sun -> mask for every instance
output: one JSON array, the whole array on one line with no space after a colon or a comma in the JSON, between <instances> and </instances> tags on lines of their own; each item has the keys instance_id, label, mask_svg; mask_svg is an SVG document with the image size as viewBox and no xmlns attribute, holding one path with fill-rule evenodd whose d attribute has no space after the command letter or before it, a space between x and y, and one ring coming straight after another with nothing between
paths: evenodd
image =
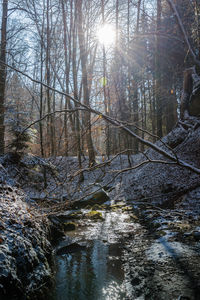
<instances>
[{"instance_id":1,"label":"sun","mask_svg":"<svg viewBox=\"0 0 200 300\"><path fill-rule=\"evenodd\" d=\"M109 24L105 24L98 28L96 35L99 42L106 47L106 46L110 46L114 44L115 43L116 33L116 32L113 25Z\"/></svg>"}]
</instances>

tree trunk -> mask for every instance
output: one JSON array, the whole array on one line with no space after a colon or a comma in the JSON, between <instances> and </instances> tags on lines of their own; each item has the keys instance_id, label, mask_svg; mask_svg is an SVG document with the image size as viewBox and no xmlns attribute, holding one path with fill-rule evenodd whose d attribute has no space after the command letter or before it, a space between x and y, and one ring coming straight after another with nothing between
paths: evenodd
<instances>
[{"instance_id":1,"label":"tree trunk","mask_svg":"<svg viewBox=\"0 0 200 300\"><path fill-rule=\"evenodd\" d=\"M77 17L76 11L75 13L74 20L73 33L72 37L73 45L72 65L73 73L73 79L74 91L74 95L75 99L79 100L78 89L78 83L77 64L76 65L77 57L77 29L76 25ZM77 156L79 165L79 169L82 169L82 165L81 154L82 154L81 147L81 140L80 121L80 115L78 110L75 114L75 122L77 147ZM84 172L80 173L79 181L81 182L84 180L84 176L83 173ZM78 107L78 104L75 104L76 107Z\"/></svg>"},{"instance_id":2,"label":"tree trunk","mask_svg":"<svg viewBox=\"0 0 200 300\"><path fill-rule=\"evenodd\" d=\"M88 80L87 75L87 56L84 38L84 34L82 26L82 0L78 0L77 2L78 22L78 35L80 52L80 56L82 71L82 79L84 104L88 106L90 106L89 97ZM95 154L92 140L91 127L91 122L90 117L91 119L91 113L87 110L84 115L84 120L83 118L84 126L85 130L87 130L86 137L87 146L89 159L89 166L91 166L95 164Z\"/></svg>"},{"instance_id":3,"label":"tree trunk","mask_svg":"<svg viewBox=\"0 0 200 300\"><path fill-rule=\"evenodd\" d=\"M5 144L4 137L5 131L4 122L4 118L5 106L4 108L5 102L5 94L6 74L6 66L0 63L0 155L5 153L4 152ZM1 35L1 45L0 60L5 63L6 61L6 54L7 34L7 26L8 6L8 0L3 0L2 9L3 9L2 16Z\"/></svg>"},{"instance_id":4,"label":"tree trunk","mask_svg":"<svg viewBox=\"0 0 200 300\"><path fill-rule=\"evenodd\" d=\"M110 109L109 105L108 96L106 92L106 86L107 82L106 73L106 56L105 45L103 45L103 81L103 94L104 102L105 114L108 115L109 115L109 111ZM109 125L107 122L105 126L106 142L106 154L109 160L110 154L110 134ZM101 1L102 20L103 26L105 22L105 5L104 0Z\"/></svg>"},{"instance_id":5,"label":"tree trunk","mask_svg":"<svg viewBox=\"0 0 200 300\"><path fill-rule=\"evenodd\" d=\"M160 44L160 40L161 20L161 8L162 10L161 4L161 0L157 0L157 14L156 29L157 33L156 38L156 44L155 63L155 87L156 107L156 112L157 132L157 136L161 137L163 136L162 125L162 106L161 87L161 61L160 57L161 51Z\"/></svg>"},{"instance_id":6,"label":"tree trunk","mask_svg":"<svg viewBox=\"0 0 200 300\"><path fill-rule=\"evenodd\" d=\"M71 56L71 46L72 28L72 0L70 4L71 5L70 20L70 31L68 43L68 51L67 48L67 31L66 12L66 7L64 3L64 0L61 1L62 8L62 12L63 28L64 29L63 36L64 49L65 57L65 79L66 93L69 94L69 78L70 74ZM65 143L65 147L66 147L65 151L66 157L68 154L68 141L69 135L67 123L67 113L65 113L64 119L64 123ZM72 134L74 138L76 136L75 131L75 126L74 121L71 114L69 116L70 126L71 124ZM65 109L69 108L71 111L72 107L70 101L71 100L67 97L66 96L65 105Z\"/></svg>"},{"instance_id":7,"label":"tree trunk","mask_svg":"<svg viewBox=\"0 0 200 300\"><path fill-rule=\"evenodd\" d=\"M50 33L49 14L49 9L50 5L49 0L47 0L47 9L46 13L47 25L47 37L46 56L46 81L48 86L50 86L50 43L51 45L50 38ZM49 135L48 134L49 146L49 155L54 155L55 151L54 142L54 136L53 131L54 133L53 126L54 126L53 121L53 115L49 115L47 119L47 123ZM50 91L47 87L46 94L47 100L47 104L48 114L52 113L51 112L51 98Z\"/></svg>"}]
</instances>

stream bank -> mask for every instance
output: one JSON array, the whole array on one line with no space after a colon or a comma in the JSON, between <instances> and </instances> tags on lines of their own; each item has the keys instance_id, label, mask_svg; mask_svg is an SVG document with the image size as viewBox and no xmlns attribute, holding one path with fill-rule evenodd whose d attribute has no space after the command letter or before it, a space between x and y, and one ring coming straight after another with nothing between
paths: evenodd
<instances>
[{"instance_id":1,"label":"stream bank","mask_svg":"<svg viewBox=\"0 0 200 300\"><path fill-rule=\"evenodd\" d=\"M0 183L0 300L26 300L30 299L37 300L41 299L45 300L49 289L52 284L52 268L53 262L52 247L49 241L49 223L46 217L38 218L38 212L25 203L25 195L22 190L10 185Z\"/></svg>"},{"instance_id":2,"label":"stream bank","mask_svg":"<svg viewBox=\"0 0 200 300\"><path fill-rule=\"evenodd\" d=\"M115 157L112 161L90 171L84 171L84 182L80 182L76 174L79 170L77 158L73 157L57 157L44 160L27 154L20 163L15 165L9 154L1 157L0 173L1 187L0 192L1 224L0 248L1 252L0 283L0 291L5 300L16 299L28 299L29 296L38 300L40 296L44 299L52 277L51 261L52 257L52 249L49 241L50 235L53 240L62 238L63 232L63 227L57 219L50 225L46 217L38 218L38 213L41 217L61 210L65 221L64 228L74 230L65 234L65 240L59 246L56 257L58 271L56 279L57 288L53 292L55 297L65 297L57 291L70 290L70 282L74 283L73 290L77 291L81 281L82 286L89 282L89 291L93 291L91 296L87 288L87 297L95 297L93 293L102 297L103 288L100 273L106 286L106 281L111 282L110 278L114 278L115 285L109 285L110 290L117 290L118 294L112 294L120 299L175 300L198 300L200 295L199 288L199 274L200 198L199 175L177 165L173 165L154 163L142 164L147 157L153 160L165 158L151 149L147 149L145 155L141 154L130 156L132 167L141 164L137 169L120 173L113 181L113 175L129 167L127 156L123 155ZM186 122L184 128L179 124L171 133L156 144L164 150L173 152L179 157L194 166L199 167L200 163L200 128L198 119ZM99 191L117 203L123 201L118 207L107 206L95 207L96 213L90 208L85 214L74 209L74 216L69 216L69 210L65 213L71 201L76 209L77 200L81 198L84 205L98 200L94 196ZM104 273L100 272L98 253L105 253L101 259ZM47 186L44 190L43 173L46 169ZM83 167L87 170L88 158L83 161ZM97 157L97 163L103 163L103 158ZM113 264L113 268L108 259L110 252ZM128 215L129 222L122 218ZM74 295L77 299L84 296ZM17 288L11 292L11 286ZM77 276L78 284L74 277L70 275ZM84 271L79 276L80 269ZM110 294L106 287L106 294ZM51 228L51 234L47 231ZM84 274L90 274L89 278ZM127 224L124 229L123 224Z\"/></svg>"},{"instance_id":3,"label":"stream bank","mask_svg":"<svg viewBox=\"0 0 200 300\"><path fill-rule=\"evenodd\" d=\"M194 220L171 210L158 210L146 204L141 209L140 205L129 205L121 203L116 205L98 210L104 218L95 220L85 217L90 211L84 209L68 214L69 220L72 221L71 215L75 215L76 230L66 232L66 237L57 247L56 263L57 269L55 280L56 284L51 300L78 300L95 299L99 300L106 299L113 300L117 299L136 300L146 299L151 300L200 300L200 273L199 269L200 259L200 239L198 235L199 219Z\"/></svg>"},{"instance_id":4,"label":"stream bank","mask_svg":"<svg viewBox=\"0 0 200 300\"><path fill-rule=\"evenodd\" d=\"M200 300L200 272L199 268L200 262L200 239L199 230L200 221L199 217L193 218L177 210L157 209L149 205L135 205L134 210L142 226L140 232L130 236L125 244L123 259L126 280L130 283L128 299L173 300Z\"/></svg>"},{"instance_id":5,"label":"stream bank","mask_svg":"<svg viewBox=\"0 0 200 300\"><path fill-rule=\"evenodd\" d=\"M74 220L77 226L76 230L66 232L66 238L58 246L56 250L56 260L57 270L55 280L55 288L53 292L52 300L87 299L125 299L126 294L126 290L124 278L124 272L121 259L123 250L124 242L129 233L134 232L138 225L130 222L130 215L127 213L123 213L119 210L115 211L113 206L113 210L98 210L102 217L95 220L91 217L90 210L85 209L79 210L79 219Z\"/></svg>"}]
</instances>

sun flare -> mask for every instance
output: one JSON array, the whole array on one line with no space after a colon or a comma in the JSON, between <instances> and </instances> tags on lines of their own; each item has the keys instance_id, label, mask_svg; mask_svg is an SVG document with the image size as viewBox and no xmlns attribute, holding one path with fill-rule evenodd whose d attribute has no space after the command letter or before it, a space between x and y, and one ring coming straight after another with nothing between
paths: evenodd
<instances>
[{"instance_id":1,"label":"sun flare","mask_svg":"<svg viewBox=\"0 0 200 300\"><path fill-rule=\"evenodd\" d=\"M100 27L97 31L97 38L100 43L105 46L110 46L114 44L115 42L115 37L116 35L114 27L110 24L104 24L104 25Z\"/></svg>"}]
</instances>

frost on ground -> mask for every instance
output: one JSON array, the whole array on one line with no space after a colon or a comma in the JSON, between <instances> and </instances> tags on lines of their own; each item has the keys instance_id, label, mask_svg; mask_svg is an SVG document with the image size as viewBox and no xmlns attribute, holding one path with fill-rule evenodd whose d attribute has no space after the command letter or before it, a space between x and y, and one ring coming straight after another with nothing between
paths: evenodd
<instances>
[{"instance_id":1,"label":"frost on ground","mask_svg":"<svg viewBox=\"0 0 200 300\"><path fill-rule=\"evenodd\" d=\"M142 165L135 169L136 166L149 159L170 162L164 156L149 148L144 154L130 155L129 160L127 155L123 154L105 159L104 157L96 157L96 161L97 165L93 168L88 168L88 157L82 157L82 170L80 171L78 162L76 157L54 157L44 160L43 158L43 163L28 164L29 157L24 160L19 173L16 177L31 200L38 200L45 199L46 203L50 202L55 204L67 201L72 202L90 196L98 190L104 189L112 200L118 201L123 200L128 200L134 203L140 201L171 208L177 207L179 209L192 209L195 214L199 214L199 201L195 201L200 198L199 175L183 167L177 165L173 165L151 162ZM196 167L200 167L200 133L199 120L194 118L186 122L187 126L182 127L180 124L161 141L157 141L156 145L178 158ZM80 182L80 172L84 174L84 181ZM121 172L125 169L129 169L127 172ZM46 183L43 182L46 175Z\"/></svg>"},{"instance_id":2,"label":"frost on ground","mask_svg":"<svg viewBox=\"0 0 200 300\"><path fill-rule=\"evenodd\" d=\"M51 246L47 239L47 229L45 224L45 220L36 219L35 212L25 202L25 195L20 189L1 182L0 185L0 299L27 299L27 297L33 297L29 299L45 299L43 292L45 288L47 288L51 282L52 273L49 264L51 260ZM6 174L3 174L0 170L0 176L5 178Z\"/></svg>"},{"instance_id":3,"label":"frost on ground","mask_svg":"<svg viewBox=\"0 0 200 300\"><path fill-rule=\"evenodd\" d=\"M151 149L147 149L144 154L133 155L128 158L125 154L118 155L105 160L101 157L96 157L97 166L88 169L88 158L82 158L82 168L80 172L78 162L76 157L59 157L44 159L30 155L25 155L21 161L16 162L11 153L0 158L0 175L1 185L0 190L1 226L0 247L2 264L0 268L0 291L4 294L5 286L11 282L15 284L17 293L23 291L24 282L28 292L34 289L38 282L45 285L50 271L47 260L49 245L45 237L46 233L41 220L35 221L34 212L29 211L29 207L40 207L40 213L55 213L54 206L60 207L60 210L67 209L69 204L80 199L87 199L100 191L104 191L111 201L127 201L133 208L145 213L141 221L139 215L139 223L148 222L156 237L151 237L152 232L142 231L127 239L127 253L125 253L125 264L127 279L127 285L131 285L130 294L130 299L139 299L145 295L146 299L166 299L167 287L161 283L160 277L166 281L169 288L174 289L176 285L171 277L174 273L175 282L181 283L177 291L169 293L173 300L179 297L178 293L181 289L196 292L199 288L191 289L191 282L177 278L184 278L185 270L176 269L177 264L171 258L172 254L176 253L185 259L188 252L191 265L191 275L197 287L196 279L199 275L196 265L200 262L198 256L194 254L193 248L200 238L200 198L199 175L177 165L171 165L152 162L135 167L148 159L169 161L164 157ZM172 132L156 144L158 146L175 156L196 167L200 167L200 127L198 121L193 119L183 127L179 124ZM168 245L175 250L170 253L163 248L162 237L169 236ZM194 295L185 294L190 299L199 299ZM80 182L80 173L83 172L84 180ZM160 297L148 298L152 293ZM151 283L149 279L156 281L155 285ZM123 172L124 168L129 171ZM145 293L141 293L143 288ZM42 265L38 263L42 261Z\"/></svg>"},{"instance_id":4,"label":"frost on ground","mask_svg":"<svg viewBox=\"0 0 200 300\"><path fill-rule=\"evenodd\" d=\"M123 258L124 262L125 276L127 284L128 295L127 299L172 300L184 299L191 300L200 300L200 272L199 268L200 260L200 236L196 235L200 219L195 221L182 214L182 216L177 211L169 210L158 211L152 208L150 217L150 209L143 206L142 214L138 208L138 220L140 226L135 234L130 236L125 243L124 255Z\"/></svg>"}]
</instances>

